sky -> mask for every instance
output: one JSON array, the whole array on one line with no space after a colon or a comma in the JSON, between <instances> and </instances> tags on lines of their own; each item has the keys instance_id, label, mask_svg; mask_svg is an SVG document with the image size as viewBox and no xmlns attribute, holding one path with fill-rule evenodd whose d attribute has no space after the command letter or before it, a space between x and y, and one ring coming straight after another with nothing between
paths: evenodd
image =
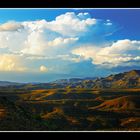
<instances>
[{"instance_id":1,"label":"sky","mask_svg":"<svg viewBox=\"0 0 140 140\"><path fill-rule=\"evenodd\" d=\"M93 77L101 77L134 69L140 69L140 9L82 9L75 8L71 9L0 9L0 81L29 82L48 82L58 79L78 77L76 78Z\"/></svg>"}]
</instances>

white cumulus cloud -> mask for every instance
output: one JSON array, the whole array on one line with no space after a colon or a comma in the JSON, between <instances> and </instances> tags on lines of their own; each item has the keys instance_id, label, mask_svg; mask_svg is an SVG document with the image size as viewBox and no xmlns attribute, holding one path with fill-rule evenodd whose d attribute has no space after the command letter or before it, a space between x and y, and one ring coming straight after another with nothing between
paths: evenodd
<instances>
[{"instance_id":1,"label":"white cumulus cloud","mask_svg":"<svg viewBox=\"0 0 140 140\"><path fill-rule=\"evenodd\" d=\"M40 67L40 72L47 72L48 70L48 68L46 66L42 65Z\"/></svg>"},{"instance_id":2,"label":"white cumulus cloud","mask_svg":"<svg viewBox=\"0 0 140 140\"><path fill-rule=\"evenodd\" d=\"M56 46L63 45L70 44L78 40L78 38L67 38L57 37L59 38L55 38L53 41L49 41L48 44L50 46Z\"/></svg>"},{"instance_id":3,"label":"white cumulus cloud","mask_svg":"<svg viewBox=\"0 0 140 140\"><path fill-rule=\"evenodd\" d=\"M2 55L0 55L0 71L25 71L28 69L23 65L22 65L20 57L15 56L17 55L4 54Z\"/></svg>"},{"instance_id":4,"label":"white cumulus cloud","mask_svg":"<svg viewBox=\"0 0 140 140\"><path fill-rule=\"evenodd\" d=\"M116 42L112 43L112 45L105 47L92 47L94 46L86 47L81 47L73 50L72 53L81 57L85 59L91 59L93 64L97 65L113 67L120 66L126 66L131 64L131 65L135 64L136 66L136 61L138 66L140 62L140 41L126 39L124 40L119 40Z\"/></svg>"},{"instance_id":5,"label":"white cumulus cloud","mask_svg":"<svg viewBox=\"0 0 140 140\"><path fill-rule=\"evenodd\" d=\"M80 13L77 15L73 12L68 12L66 13L61 15L55 18L57 19L53 20L55 21L47 22L46 28L51 29L51 30L59 33L65 36L74 36L79 35L87 31L88 29L88 27L90 27L94 25L95 25L97 20L93 18L92 19L88 13Z\"/></svg>"},{"instance_id":6,"label":"white cumulus cloud","mask_svg":"<svg viewBox=\"0 0 140 140\"><path fill-rule=\"evenodd\" d=\"M18 31L18 30L23 28L23 26L21 25L22 24L14 21L11 21L3 24L0 24L0 31Z\"/></svg>"}]
</instances>

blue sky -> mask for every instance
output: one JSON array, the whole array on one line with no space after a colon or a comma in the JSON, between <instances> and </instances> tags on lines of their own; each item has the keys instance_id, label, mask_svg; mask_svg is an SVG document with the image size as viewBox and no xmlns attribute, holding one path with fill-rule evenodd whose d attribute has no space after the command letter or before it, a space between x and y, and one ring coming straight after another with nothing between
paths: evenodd
<instances>
[{"instance_id":1,"label":"blue sky","mask_svg":"<svg viewBox=\"0 0 140 140\"><path fill-rule=\"evenodd\" d=\"M0 23L3 23L10 20L21 21L30 20L45 19L50 21L54 19L58 16L67 12L73 12L77 13L82 12L86 12L90 13L92 17L107 20L105 19L110 19L110 20L115 22L119 24L123 29L121 34L119 32L114 35L114 38L118 39L120 38L124 38L128 37L132 39L140 39L140 30L139 26L140 18L139 20L140 14L140 10L138 9L78 9L80 10L76 9L1 9L0 12Z\"/></svg>"},{"instance_id":2,"label":"blue sky","mask_svg":"<svg viewBox=\"0 0 140 140\"><path fill-rule=\"evenodd\" d=\"M0 9L0 74L1 80L15 81L20 82L46 82L61 78L82 77L90 77L104 76L115 73L126 71L133 69L140 69L140 27L139 29L140 21L140 9Z\"/></svg>"}]
</instances>

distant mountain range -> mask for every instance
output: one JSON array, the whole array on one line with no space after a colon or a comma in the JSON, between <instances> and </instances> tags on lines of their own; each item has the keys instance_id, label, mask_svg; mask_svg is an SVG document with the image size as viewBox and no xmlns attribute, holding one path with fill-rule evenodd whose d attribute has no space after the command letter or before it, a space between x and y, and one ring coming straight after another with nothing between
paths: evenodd
<instances>
[{"instance_id":1,"label":"distant mountain range","mask_svg":"<svg viewBox=\"0 0 140 140\"><path fill-rule=\"evenodd\" d=\"M9 82L2 81L0 82L0 86L15 86L24 88L29 89L44 89L61 88L92 88L96 89L109 88L140 88L140 70L132 70L128 72L125 72L117 74L112 74L109 76L102 78L93 78L95 77L87 78L80 78L62 79L58 80L48 83L32 83L24 84Z\"/></svg>"},{"instance_id":2,"label":"distant mountain range","mask_svg":"<svg viewBox=\"0 0 140 140\"><path fill-rule=\"evenodd\" d=\"M46 84L46 88L48 85L48 88L93 88L97 89L104 88L140 88L140 70L130 70L132 71L116 74L112 74L109 76L102 78L87 78L79 79L81 78L64 79L57 80L53 82L49 83Z\"/></svg>"},{"instance_id":3,"label":"distant mountain range","mask_svg":"<svg viewBox=\"0 0 140 140\"><path fill-rule=\"evenodd\" d=\"M8 86L13 86L24 85L21 83L14 82L4 81L0 81L0 86L5 86L3 87Z\"/></svg>"},{"instance_id":4,"label":"distant mountain range","mask_svg":"<svg viewBox=\"0 0 140 140\"><path fill-rule=\"evenodd\" d=\"M85 80L95 80L97 78L93 77L89 77L85 78L76 78L64 79L60 79L49 83L62 83L60 84L69 83L79 83Z\"/></svg>"}]
</instances>

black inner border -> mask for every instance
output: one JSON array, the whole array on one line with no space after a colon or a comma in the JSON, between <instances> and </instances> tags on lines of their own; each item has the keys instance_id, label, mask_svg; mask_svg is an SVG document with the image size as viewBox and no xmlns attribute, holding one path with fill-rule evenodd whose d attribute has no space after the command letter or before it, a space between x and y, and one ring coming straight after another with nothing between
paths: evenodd
<instances>
[{"instance_id":1,"label":"black inner border","mask_svg":"<svg viewBox=\"0 0 140 140\"><path fill-rule=\"evenodd\" d=\"M0 3L0 8L138 8L140 7L139 0L1 0Z\"/></svg>"}]
</instances>

